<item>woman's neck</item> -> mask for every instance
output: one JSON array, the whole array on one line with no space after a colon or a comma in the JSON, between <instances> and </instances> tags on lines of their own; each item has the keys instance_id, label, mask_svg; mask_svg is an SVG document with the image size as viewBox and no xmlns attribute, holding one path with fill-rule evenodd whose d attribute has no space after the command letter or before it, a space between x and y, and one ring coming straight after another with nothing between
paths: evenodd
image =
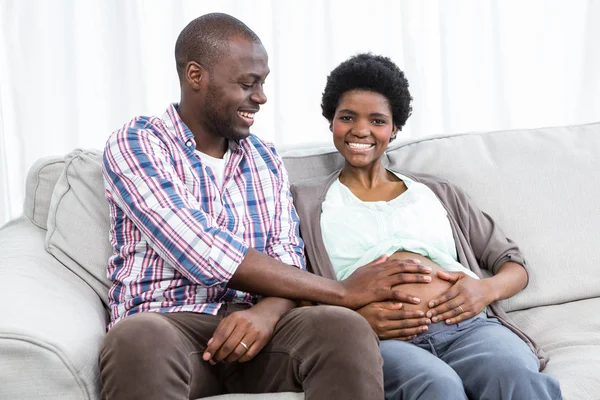
<instances>
[{"instance_id":1,"label":"woman's neck","mask_svg":"<svg viewBox=\"0 0 600 400\"><path fill-rule=\"evenodd\" d=\"M359 187L365 189L373 189L382 184L389 183L390 181L390 177L387 171L381 162L375 163L367 168L355 167L346 162L339 177L340 181L346 186L351 187Z\"/></svg>"},{"instance_id":2,"label":"woman's neck","mask_svg":"<svg viewBox=\"0 0 600 400\"><path fill-rule=\"evenodd\" d=\"M380 163L378 163L372 167L368 168L357 168L346 163L339 177L340 182L345 186L358 198L363 201L389 201L404 193L407 189L403 181L390 172Z\"/></svg>"}]
</instances>

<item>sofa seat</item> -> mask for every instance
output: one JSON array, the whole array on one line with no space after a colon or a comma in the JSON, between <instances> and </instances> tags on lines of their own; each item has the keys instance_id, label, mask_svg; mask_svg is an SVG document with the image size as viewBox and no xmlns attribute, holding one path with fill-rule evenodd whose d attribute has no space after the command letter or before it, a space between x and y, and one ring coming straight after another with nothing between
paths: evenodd
<instances>
[{"instance_id":1,"label":"sofa seat","mask_svg":"<svg viewBox=\"0 0 600 400\"><path fill-rule=\"evenodd\" d=\"M541 346L551 359L544 372L557 378L560 382L562 391L572 399L597 399L600 394L600 320L597 315L600 308L600 298L594 298L556 305L544 306L510 313L511 319ZM591 397L592 392L597 395Z\"/></svg>"}]
</instances>

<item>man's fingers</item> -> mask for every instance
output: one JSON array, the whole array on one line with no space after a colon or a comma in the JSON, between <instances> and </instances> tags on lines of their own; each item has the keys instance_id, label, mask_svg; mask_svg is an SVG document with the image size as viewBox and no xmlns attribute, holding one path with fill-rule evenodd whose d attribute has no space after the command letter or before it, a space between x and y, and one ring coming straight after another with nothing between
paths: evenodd
<instances>
[{"instance_id":1,"label":"man's fingers","mask_svg":"<svg viewBox=\"0 0 600 400\"><path fill-rule=\"evenodd\" d=\"M432 322L427 318L414 318L410 319L389 321L386 324L386 331L394 331L406 329L416 328L422 326L427 326Z\"/></svg>"},{"instance_id":2,"label":"man's fingers","mask_svg":"<svg viewBox=\"0 0 600 400\"><path fill-rule=\"evenodd\" d=\"M409 295L404 293L397 290L391 290L387 292L387 294L388 298L397 300L397 301L414 304L418 304L420 303L420 299L414 296Z\"/></svg>"},{"instance_id":3,"label":"man's fingers","mask_svg":"<svg viewBox=\"0 0 600 400\"><path fill-rule=\"evenodd\" d=\"M250 345L248 350L238 359L238 362L245 362L249 361L255 357L263 348L266 344L268 340L263 339L259 339L255 341Z\"/></svg>"},{"instance_id":4,"label":"man's fingers","mask_svg":"<svg viewBox=\"0 0 600 400\"><path fill-rule=\"evenodd\" d=\"M403 303L396 301L391 301L387 300L389 301L375 302L371 303L371 305L375 308L379 308L390 311L394 311L399 310L403 308Z\"/></svg>"},{"instance_id":5,"label":"man's fingers","mask_svg":"<svg viewBox=\"0 0 600 400\"><path fill-rule=\"evenodd\" d=\"M230 322L230 320L226 318L219 324L217 328L213 334L212 338L208 341L206 350L203 354L203 360L208 361L212 359L216 353L221 347L229 337L235 328L235 324Z\"/></svg>"},{"instance_id":6,"label":"man's fingers","mask_svg":"<svg viewBox=\"0 0 600 400\"><path fill-rule=\"evenodd\" d=\"M428 274L432 271L430 267L423 265L419 263L408 262L404 260L390 260L377 266L382 269L390 275L401 273L409 273Z\"/></svg>"},{"instance_id":7,"label":"man's fingers","mask_svg":"<svg viewBox=\"0 0 600 400\"><path fill-rule=\"evenodd\" d=\"M432 280L431 276L427 275L423 275L415 273L397 273L387 277L388 284L391 286L401 285L407 283L428 283Z\"/></svg>"},{"instance_id":8,"label":"man's fingers","mask_svg":"<svg viewBox=\"0 0 600 400\"><path fill-rule=\"evenodd\" d=\"M412 328L395 330L389 331L385 333L385 338L383 335L380 339L395 339L404 340L399 338L408 337L413 337L418 334L427 332L428 328L426 325L416 327Z\"/></svg>"},{"instance_id":9,"label":"man's fingers","mask_svg":"<svg viewBox=\"0 0 600 400\"><path fill-rule=\"evenodd\" d=\"M371 262L365 265L366 266L371 266L382 263L388 260L388 256L385 254L384 254L379 257Z\"/></svg>"},{"instance_id":10,"label":"man's fingers","mask_svg":"<svg viewBox=\"0 0 600 400\"><path fill-rule=\"evenodd\" d=\"M214 354L212 358L213 361L218 362L223 361L231 355L237 355L236 360L246 350L240 343L245 335L244 331L240 329L235 329L232 333L224 342L220 347Z\"/></svg>"},{"instance_id":11,"label":"man's fingers","mask_svg":"<svg viewBox=\"0 0 600 400\"><path fill-rule=\"evenodd\" d=\"M253 346L255 342L255 338L247 334L239 341L237 345L234 345L233 351L227 356L223 360L228 363L239 361L244 356L248 353Z\"/></svg>"}]
</instances>

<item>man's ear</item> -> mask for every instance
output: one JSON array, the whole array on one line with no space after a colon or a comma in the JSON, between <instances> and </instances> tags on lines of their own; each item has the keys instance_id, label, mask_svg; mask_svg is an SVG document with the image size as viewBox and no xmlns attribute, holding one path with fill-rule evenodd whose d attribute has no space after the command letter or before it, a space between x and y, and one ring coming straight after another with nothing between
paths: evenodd
<instances>
[{"instance_id":1,"label":"man's ear","mask_svg":"<svg viewBox=\"0 0 600 400\"><path fill-rule=\"evenodd\" d=\"M329 125L329 129L332 133L333 131L333 125L332 121L330 121Z\"/></svg>"},{"instance_id":2,"label":"man's ear","mask_svg":"<svg viewBox=\"0 0 600 400\"><path fill-rule=\"evenodd\" d=\"M194 61L189 61L186 66L186 80L189 86L194 90L199 90L204 82L207 78L207 70L198 63Z\"/></svg>"}]
</instances>

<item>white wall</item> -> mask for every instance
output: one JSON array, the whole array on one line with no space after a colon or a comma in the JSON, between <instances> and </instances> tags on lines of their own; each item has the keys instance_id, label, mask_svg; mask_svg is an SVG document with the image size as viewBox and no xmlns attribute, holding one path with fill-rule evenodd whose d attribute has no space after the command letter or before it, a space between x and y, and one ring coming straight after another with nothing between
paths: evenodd
<instances>
[{"instance_id":1,"label":"white wall","mask_svg":"<svg viewBox=\"0 0 600 400\"><path fill-rule=\"evenodd\" d=\"M27 168L39 157L66 153L76 147L102 148L107 135L137 114L161 114L169 103L178 100L178 85L173 56L174 41L182 28L192 19L207 12L222 11L240 18L260 36L270 56L271 71L266 87L269 100L258 116L253 132L285 148L330 141L326 122L320 114L320 98L328 71L353 54L367 50L389 56L406 71L414 98L413 114L402 134L411 138L446 133L585 123L600 120L600 0L441 0L415 1L375 0L230 1L161 0L0 0L0 224L20 214Z\"/></svg>"}]
</instances>

